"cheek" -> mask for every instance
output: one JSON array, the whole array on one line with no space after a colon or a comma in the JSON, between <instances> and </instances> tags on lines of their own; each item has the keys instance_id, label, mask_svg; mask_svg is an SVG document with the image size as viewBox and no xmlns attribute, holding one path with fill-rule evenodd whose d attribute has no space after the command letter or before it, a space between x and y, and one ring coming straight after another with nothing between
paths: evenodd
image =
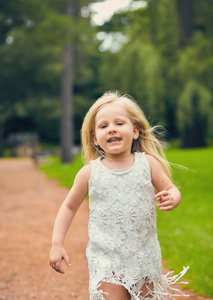
<instances>
[{"instance_id":1,"label":"cheek","mask_svg":"<svg viewBox=\"0 0 213 300\"><path fill-rule=\"evenodd\" d=\"M96 133L96 137L97 141L102 141L100 140L104 139L104 135L103 131L101 131L97 130Z\"/></svg>"},{"instance_id":2,"label":"cheek","mask_svg":"<svg viewBox=\"0 0 213 300\"><path fill-rule=\"evenodd\" d=\"M123 132L123 133L127 138L132 139L133 139L134 135L134 131L130 128L128 128L128 129Z\"/></svg>"}]
</instances>

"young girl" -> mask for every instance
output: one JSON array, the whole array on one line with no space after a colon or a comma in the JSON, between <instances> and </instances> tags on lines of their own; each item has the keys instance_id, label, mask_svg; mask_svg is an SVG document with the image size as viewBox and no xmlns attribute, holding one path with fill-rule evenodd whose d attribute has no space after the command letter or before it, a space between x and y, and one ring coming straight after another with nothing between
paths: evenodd
<instances>
[{"instance_id":1,"label":"young girl","mask_svg":"<svg viewBox=\"0 0 213 300\"><path fill-rule=\"evenodd\" d=\"M69 258L63 246L65 235L80 205L88 193L90 214L89 221L89 241L86 252L88 261L90 280L89 288L91 300L109 300L174 299L170 292L175 289L170 286L186 273L187 267L178 275L169 278L162 274L161 253L156 230L156 204L163 211L170 211L179 205L181 198L180 192L170 179L169 165L164 155L161 144L154 135L153 131L140 108L130 97L109 92L105 94L95 102L88 112L84 120L82 128L82 141L84 157L87 164L80 170L76 176L73 186L61 207L57 216L54 226L50 256L50 264L56 271L64 273L61 264L63 258L68 266L70 266Z\"/></svg>"}]
</instances>

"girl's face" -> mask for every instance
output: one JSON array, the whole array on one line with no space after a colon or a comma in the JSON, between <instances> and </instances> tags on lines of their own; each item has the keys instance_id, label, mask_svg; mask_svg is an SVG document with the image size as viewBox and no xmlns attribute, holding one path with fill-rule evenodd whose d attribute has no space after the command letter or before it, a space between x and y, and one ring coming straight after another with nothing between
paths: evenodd
<instances>
[{"instance_id":1,"label":"girl's face","mask_svg":"<svg viewBox=\"0 0 213 300\"><path fill-rule=\"evenodd\" d=\"M133 139L137 139L139 134L137 127L133 126L132 122L131 122L127 111L122 105L115 102L107 104L98 111L95 118L95 134L93 138L95 143L101 147L105 151L106 157L111 158L117 158L126 157L131 154L131 150Z\"/></svg>"}]
</instances>

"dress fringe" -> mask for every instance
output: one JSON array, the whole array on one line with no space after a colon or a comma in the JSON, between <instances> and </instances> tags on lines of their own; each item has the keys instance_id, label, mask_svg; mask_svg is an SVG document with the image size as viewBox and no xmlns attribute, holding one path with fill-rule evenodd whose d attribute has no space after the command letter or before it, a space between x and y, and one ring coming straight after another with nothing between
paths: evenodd
<instances>
[{"instance_id":1,"label":"dress fringe","mask_svg":"<svg viewBox=\"0 0 213 300\"><path fill-rule=\"evenodd\" d=\"M157 289L153 291L147 285L146 287L147 291L148 291L146 295L142 296L143 291L141 291L137 294L127 287L126 284L121 282L121 280L120 279L117 283L115 279L115 282L113 283L118 284L123 285L128 291L131 296L131 300L144 300L142 299L149 300L175 300L176 298L181 296L188 297L189 295L184 294L182 291L176 288L172 287L173 285L180 284L188 284L188 282L184 281L179 281L185 274L189 268L189 266L187 267L183 267L183 270L177 275L169 276L174 272L169 272L165 275L162 275L162 279L161 280L157 285ZM96 287L96 289L92 291L90 300L104 300L104 295L108 295L109 294L100 289L101 283L99 283ZM114 281L110 280L111 284L112 283ZM116 276L113 278L116 279ZM106 282L108 281L107 279Z\"/></svg>"},{"instance_id":2,"label":"dress fringe","mask_svg":"<svg viewBox=\"0 0 213 300\"><path fill-rule=\"evenodd\" d=\"M188 282L183 281L179 281L179 279L183 277L189 268L189 266L187 267L183 267L183 269L178 275L170 276L168 276L174 272L169 272L165 275L163 275L163 279L161 283L160 281L158 284L158 291L152 291L147 287L149 290L148 294L153 296L150 299L167 300L170 299L176 299L175 297L183 296L188 297L189 295L184 294L182 291L176 288L172 287L172 285L179 284L188 284ZM172 294L170 293L173 292ZM145 298L148 299L150 298Z\"/></svg>"}]
</instances>

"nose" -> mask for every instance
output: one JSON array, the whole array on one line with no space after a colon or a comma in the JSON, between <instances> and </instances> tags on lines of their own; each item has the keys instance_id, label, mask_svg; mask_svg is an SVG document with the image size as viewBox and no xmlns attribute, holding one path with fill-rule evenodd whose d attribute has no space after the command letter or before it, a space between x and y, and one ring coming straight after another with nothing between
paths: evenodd
<instances>
[{"instance_id":1,"label":"nose","mask_svg":"<svg viewBox=\"0 0 213 300\"><path fill-rule=\"evenodd\" d=\"M116 126L114 124L110 124L108 127L108 131L109 133L113 133L116 132Z\"/></svg>"}]
</instances>

